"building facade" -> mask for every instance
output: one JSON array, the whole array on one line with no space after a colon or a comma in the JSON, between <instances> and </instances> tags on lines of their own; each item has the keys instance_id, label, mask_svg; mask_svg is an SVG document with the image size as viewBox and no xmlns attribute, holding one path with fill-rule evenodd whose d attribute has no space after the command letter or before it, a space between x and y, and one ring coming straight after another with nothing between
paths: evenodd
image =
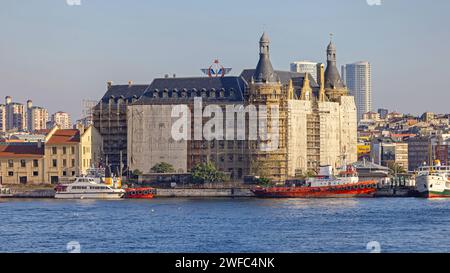
<instances>
[{"instance_id":1,"label":"building facade","mask_svg":"<svg viewBox=\"0 0 450 273\"><path fill-rule=\"evenodd\" d=\"M295 61L297 62L292 62L290 65L290 70L291 72L302 73L309 73L314 79L317 83L319 81L318 76L320 72L320 64L316 62L306 61Z\"/></svg>"},{"instance_id":2,"label":"building facade","mask_svg":"<svg viewBox=\"0 0 450 273\"><path fill-rule=\"evenodd\" d=\"M380 108L377 112L379 113L381 119L386 119L389 112L389 110L388 109L384 109Z\"/></svg>"},{"instance_id":3,"label":"building facade","mask_svg":"<svg viewBox=\"0 0 450 273\"><path fill-rule=\"evenodd\" d=\"M431 141L430 137L424 136L419 136L415 137L407 139L408 147L408 161L409 171L413 171L417 169L417 168L425 163L428 164L430 163L430 157L431 159L430 152L432 151L431 146Z\"/></svg>"},{"instance_id":4,"label":"building facade","mask_svg":"<svg viewBox=\"0 0 450 273\"><path fill-rule=\"evenodd\" d=\"M256 68L244 70L238 77L208 78L175 78L155 79L134 102L129 103L127 114L127 160L129 169L148 173L153 165L162 162L170 163L180 172L189 171L195 164L210 161L214 162L220 170L229 173L232 179L241 179L246 175L257 175L271 178L273 181L280 182L287 178L308 170L316 170L319 165L330 165L337 167L357 160L357 129L356 108L353 97L349 96L347 89L341 80L336 65L336 49L333 43L329 44L327 50L327 71L322 64L320 70L319 83L308 73L300 73L274 70L269 57L269 39L265 33L260 40L260 49L259 60ZM173 107L182 105L191 110L196 108L196 100L201 98L202 104L199 108L205 112L209 105L222 110L228 107L243 107L247 130L245 139L233 138L195 139L195 129L189 132L190 139L174 141L171 131L176 121L171 116ZM250 107L270 109L264 119L267 123L267 131L272 137L276 129L278 139L249 139L248 134L252 125L251 115L245 112ZM219 124L236 124L238 115L218 117ZM209 119L204 118L199 120L202 127L208 126ZM273 144L273 149L263 149ZM125 94L123 98L130 97Z\"/></svg>"},{"instance_id":5,"label":"building facade","mask_svg":"<svg viewBox=\"0 0 450 273\"><path fill-rule=\"evenodd\" d=\"M44 180L44 149L42 143L0 143L0 184L43 184Z\"/></svg>"},{"instance_id":6,"label":"building facade","mask_svg":"<svg viewBox=\"0 0 450 273\"><path fill-rule=\"evenodd\" d=\"M99 133L92 125L86 128L74 129L59 129L57 126L52 129L41 139L25 142L21 140L17 141L0 142L0 171L1 181L6 184L53 184L70 180L77 176L86 174L88 169L92 167L99 167L104 166L101 160L102 156L102 141Z\"/></svg>"},{"instance_id":7,"label":"building facade","mask_svg":"<svg viewBox=\"0 0 450 273\"><path fill-rule=\"evenodd\" d=\"M87 127L83 128L79 128L80 132L80 138L79 165L80 171L79 171L82 175L86 175L89 168L96 168L101 166L104 161L102 161L103 153L103 144L101 135L98 131L92 124Z\"/></svg>"},{"instance_id":8,"label":"building facade","mask_svg":"<svg viewBox=\"0 0 450 273\"><path fill-rule=\"evenodd\" d=\"M27 130L26 121L26 110L24 105L20 103L12 102L12 98L8 95L5 99L5 109L6 131L25 131Z\"/></svg>"},{"instance_id":9,"label":"building facade","mask_svg":"<svg viewBox=\"0 0 450 273\"><path fill-rule=\"evenodd\" d=\"M357 108L358 114L358 120L361 119L363 114L372 111L372 88L371 67L370 62L359 62L342 66L342 72L343 78L349 90L351 95L354 96Z\"/></svg>"},{"instance_id":10,"label":"building facade","mask_svg":"<svg viewBox=\"0 0 450 273\"><path fill-rule=\"evenodd\" d=\"M40 130L44 130L48 127L46 127L48 120L49 117L47 109L41 107L33 106L32 101L28 99L27 104L27 130L30 132L34 132Z\"/></svg>"},{"instance_id":11,"label":"building facade","mask_svg":"<svg viewBox=\"0 0 450 273\"><path fill-rule=\"evenodd\" d=\"M127 127L127 106L137 101L149 87L149 85L138 85L134 84L130 81L127 85L113 85L111 81L107 83L107 91L93 110L93 122L94 126L99 132L102 137L103 145L103 153L104 159L114 170L118 168L122 165L125 167L127 166L127 136L128 132Z\"/></svg>"},{"instance_id":12,"label":"building facade","mask_svg":"<svg viewBox=\"0 0 450 273\"><path fill-rule=\"evenodd\" d=\"M2 133L6 132L6 106L4 104L0 104L0 133Z\"/></svg>"},{"instance_id":13,"label":"building facade","mask_svg":"<svg viewBox=\"0 0 450 273\"><path fill-rule=\"evenodd\" d=\"M46 137L45 144L45 155L46 175L45 180L53 184L60 182L62 180L67 180L72 177L80 175L80 164L79 160L80 146L80 131L73 129L60 129L56 125Z\"/></svg>"},{"instance_id":14,"label":"building facade","mask_svg":"<svg viewBox=\"0 0 450 273\"><path fill-rule=\"evenodd\" d=\"M70 114L60 111L55 113L54 113L51 118L52 127L57 126L62 129L70 129L72 128L72 124Z\"/></svg>"},{"instance_id":15,"label":"building facade","mask_svg":"<svg viewBox=\"0 0 450 273\"><path fill-rule=\"evenodd\" d=\"M379 138L373 140L371 144L371 158L373 159L374 163L389 167L395 164L402 167L406 172L409 168L408 142L402 142L394 141L390 138Z\"/></svg>"}]
</instances>

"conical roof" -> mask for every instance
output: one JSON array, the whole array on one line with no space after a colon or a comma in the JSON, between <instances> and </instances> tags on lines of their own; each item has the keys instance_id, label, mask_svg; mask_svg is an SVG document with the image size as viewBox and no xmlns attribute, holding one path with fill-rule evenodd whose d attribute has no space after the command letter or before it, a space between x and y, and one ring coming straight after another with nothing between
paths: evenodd
<instances>
[{"instance_id":1,"label":"conical roof","mask_svg":"<svg viewBox=\"0 0 450 273\"><path fill-rule=\"evenodd\" d=\"M270 41L266 32L264 32L260 39L260 56L253 78L255 82L263 82L261 83L275 82L277 81L277 77L272 66L269 55L269 45Z\"/></svg>"}]
</instances>

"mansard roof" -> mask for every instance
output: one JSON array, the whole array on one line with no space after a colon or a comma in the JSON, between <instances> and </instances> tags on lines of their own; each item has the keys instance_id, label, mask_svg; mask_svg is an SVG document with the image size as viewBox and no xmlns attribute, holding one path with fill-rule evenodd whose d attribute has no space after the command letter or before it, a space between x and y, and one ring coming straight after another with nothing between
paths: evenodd
<instances>
[{"instance_id":1,"label":"mansard roof","mask_svg":"<svg viewBox=\"0 0 450 273\"><path fill-rule=\"evenodd\" d=\"M293 80L295 86L295 82L297 82L300 84L300 88L303 84L303 78L305 77L305 73L292 72L288 71L282 71L276 70L275 72L278 77L279 81L280 79L281 84L288 84L291 79ZM255 69L246 69L242 71L241 76L243 78L249 83L254 73ZM309 74L309 79L311 88L318 88L319 86L316 81L316 79Z\"/></svg>"},{"instance_id":2,"label":"mansard roof","mask_svg":"<svg viewBox=\"0 0 450 273\"><path fill-rule=\"evenodd\" d=\"M204 100L212 100L226 102L243 102L244 98L243 96L246 86L245 81L240 77L228 76L230 77L219 77L215 78L205 77L168 78L163 78L155 79L139 100L133 104L154 104L184 102L192 100L195 97L203 97Z\"/></svg>"},{"instance_id":3,"label":"mansard roof","mask_svg":"<svg viewBox=\"0 0 450 273\"><path fill-rule=\"evenodd\" d=\"M102 101L106 102L111 98L117 99L117 98L121 97L128 100L134 97L137 99L137 98L141 97L144 92L146 91L149 86L149 84L141 84L137 85L131 84L127 84L125 85L113 85L109 87L107 91L102 98Z\"/></svg>"}]
</instances>

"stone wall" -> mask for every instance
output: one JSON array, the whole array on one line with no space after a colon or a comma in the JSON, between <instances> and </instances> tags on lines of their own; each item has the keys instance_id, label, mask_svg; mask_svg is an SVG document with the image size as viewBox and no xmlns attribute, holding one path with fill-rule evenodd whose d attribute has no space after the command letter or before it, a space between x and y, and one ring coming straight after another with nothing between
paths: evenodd
<instances>
[{"instance_id":1,"label":"stone wall","mask_svg":"<svg viewBox=\"0 0 450 273\"><path fill-rule=\"evenodd\" d=\"M287 141L288 161L288 176L295 176L296 168L305 171L307 168L307 116L311 111L311 101L293 100L288 100L288 114L287 123L288 131L287 133L288 137Z\"/></svg>"}]
</instances>

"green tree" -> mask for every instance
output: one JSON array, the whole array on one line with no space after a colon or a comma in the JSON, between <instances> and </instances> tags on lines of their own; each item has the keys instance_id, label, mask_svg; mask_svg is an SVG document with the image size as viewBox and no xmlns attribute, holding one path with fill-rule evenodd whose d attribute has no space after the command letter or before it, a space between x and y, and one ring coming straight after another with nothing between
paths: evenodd
<instances>
[{"instance_id":1,"label":"green tree","mask_svg":"<svg viewBox=\"0 0 450 273\"><path fill-rule=\"evenodd\" d=\"M172 173L176 172L174 168L171 164L164 162L160 162L162 163L158 163L153 166L150 171L153 173Z\"/></svg>"},{"instance_id":2,"label":"green tree","mask_svg":"<svg viewBox=\"0 0 450 273\"><path fill-rule=\"evenodd\" d=\"M393 162L389 162L387 165L390 170L391 174L404 174L408 172L402 166L397 163Z\"/></svg>"},{"instance_id":3,"label":"green tree","mask_svg":"<svg viewBox=\"0 0 450 273\"><path fill-rule=\"evenodd\" d=\"M131 173L135 176L139 176L143 174L142 171L138 170L140 169L136 169Z\"/></svg>"},{"instance_id":4,"label":"green tree","mask_svg":"<svg viewBox=\"0 0 450 273\"><path fill-rule=\"evenodd\" d=\"M257 180L257 185L268 187L269 186L273 186L274 184L271 179L263 177L258 179Z\"/></svg>"},{"instance_id":5,"label":"green tree","mask_svg":"<svg viewBox=\"0 0 450 273\"><path fill-rule=\"evenodd\" d=\"M222 172L218 170L217 170L216 166L211 162L206 162L208 163L203 163L195 165L192 169L191 171L194 183L209 183L207 182L215 183L219 183L223 182L227 180L227 176Z\"/></svg>"}]
</instances>

